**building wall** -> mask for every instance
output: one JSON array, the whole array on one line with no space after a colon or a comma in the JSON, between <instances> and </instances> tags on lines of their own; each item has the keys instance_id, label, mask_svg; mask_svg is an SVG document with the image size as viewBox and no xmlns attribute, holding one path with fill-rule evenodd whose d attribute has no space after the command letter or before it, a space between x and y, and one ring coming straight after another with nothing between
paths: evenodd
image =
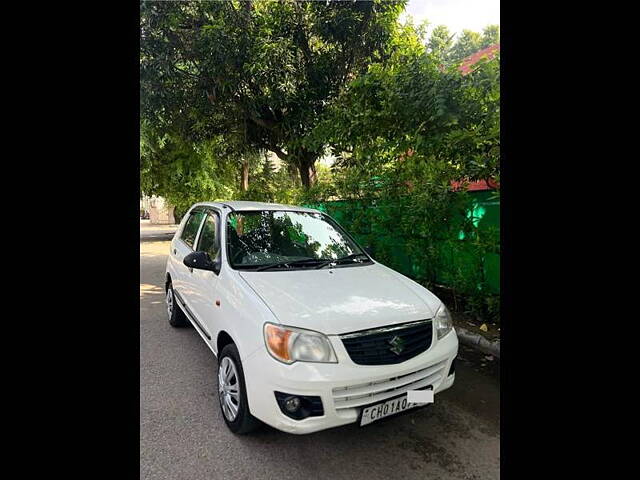
<instances>
[{"instance_id":1,"label":"building wall","mask_svg":"<svg viewBox=\"0 0 640 480\"><path fill-rule=\"evenodd\" d=\"M168 204L164 198L155 196L149 197L144 196L141 200L141 208L149 212L150 224L175 224L174 211L175 207Z\"/></svg>"}]
</instances>

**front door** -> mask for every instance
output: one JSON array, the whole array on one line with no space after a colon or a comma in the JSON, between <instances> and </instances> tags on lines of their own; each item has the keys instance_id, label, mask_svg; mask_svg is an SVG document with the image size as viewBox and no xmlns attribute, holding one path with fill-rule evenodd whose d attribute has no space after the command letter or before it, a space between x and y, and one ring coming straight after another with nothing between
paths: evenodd
<instances>
[{"instance_id":1,"label":"front door","mask_svg":"<svg viewBox=\"0 0 640 480\"><path fill-rule=\"evenodd\" d=\"M193 286L193 270L184 265L183 261L185 256L193 252L198 232L206 214L201 210L196 210L191 212L179 236L174 239L171 246L170 257L173 266L174 278L172 280L174 290L190 310L192 308L191 301Z\"/></svg>"},{"instance_id":2,"label":"front door","mask_svg":"<svg viewBox=\"0 0 640 480\"><path fill-rule=\"evenodd\" d=\"M217 311L218 307L215 301L219 299L216 295L216 289L218 281L218 277L213 271L194 269L191 275L192 283L192 290L191 297L193 310L196 316L198 321L202 323L204 328L209 336L216 333L218 329L216 323ZM207 253L212 261L220 254L219 228L220 218L219 213L212 211L207 211L206 217L203 224L198 240L196 251L203 251Z\"/></svg>"}]
</instances>

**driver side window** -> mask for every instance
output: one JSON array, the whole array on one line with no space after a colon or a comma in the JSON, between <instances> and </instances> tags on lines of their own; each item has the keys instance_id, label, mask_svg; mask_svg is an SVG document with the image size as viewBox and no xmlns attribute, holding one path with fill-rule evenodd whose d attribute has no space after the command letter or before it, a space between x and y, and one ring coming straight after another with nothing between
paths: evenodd
<instances>
[{"instance_id":1,"label":"driver side window","mask_svg":"<svg viewBox=\"0 0 640 480\"><path fill-rule=\"evenodd\" d=\"M217 213L208 213L201 231L197 251L205 251L209 256L212 261L217 257L220 246L219 244L218 231L219 218Z\"/></svg>"},{"instance_id":2,"label":"driver side window","mask_svg":"<svg viewBox=\"0 0 640 480\"><path fill-rule=\"evenodd\" d=\"M201 211L197 211L192 213L186 222L180 237L183 241L187 245L192 248L199 228L203 217L205 213Z\"/></svg>"}]
</instances>

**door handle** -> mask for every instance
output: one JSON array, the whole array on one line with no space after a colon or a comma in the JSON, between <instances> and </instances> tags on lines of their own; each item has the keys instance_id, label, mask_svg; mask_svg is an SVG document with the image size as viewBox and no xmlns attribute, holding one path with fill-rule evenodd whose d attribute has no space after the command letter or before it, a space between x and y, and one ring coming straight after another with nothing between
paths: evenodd
<instances>
[{"instance_id":1,"label":"door handle","mask_svg":"<svg viewBox=\"0 0 640 480\"><path fill-rule=\"evenodd\" d=\"M173 252L174 255L177 254L177 248L176 250L174 247Z\"/></svg>"}]
</instances>

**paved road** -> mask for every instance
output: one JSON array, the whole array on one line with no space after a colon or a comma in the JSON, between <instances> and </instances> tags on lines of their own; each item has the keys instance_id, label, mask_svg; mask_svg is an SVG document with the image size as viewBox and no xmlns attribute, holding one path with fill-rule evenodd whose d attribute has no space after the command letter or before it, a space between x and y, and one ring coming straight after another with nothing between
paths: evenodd
<instances>
[{"instance_id":1,"label":"paved road","mask_svg":"<svg viewBox=\"0 0 640 480\"><path fill-rule=\"evenodd\" d=\"M351 425L304 436L286 434L266 426L250 436L236 436L228 431L223 421L216 396L216 359L193 328L171 329L166 318L162 282L169 242L144 238L141 231L140 283L140 479L188 480L301 478L318 479L386 478L407 479L499 479L499 386L498 367L492 362L479 363L483 358L466 349L461 350L456 383L451 389L437 396L434 405L401 417L386 419L363 428Z\"/></svg>"},{"instance_id":2,"label":"paved road","mask_svg":"<svg viewBox=\"0 0 640 480\"><path fill-rule=\"evenodd\" d=\"M172 238L177 228L177 225L152 225L149 220L140 220L140 236L141 242L156 241L170 241Z\"/></svg>"}]
</instances>

